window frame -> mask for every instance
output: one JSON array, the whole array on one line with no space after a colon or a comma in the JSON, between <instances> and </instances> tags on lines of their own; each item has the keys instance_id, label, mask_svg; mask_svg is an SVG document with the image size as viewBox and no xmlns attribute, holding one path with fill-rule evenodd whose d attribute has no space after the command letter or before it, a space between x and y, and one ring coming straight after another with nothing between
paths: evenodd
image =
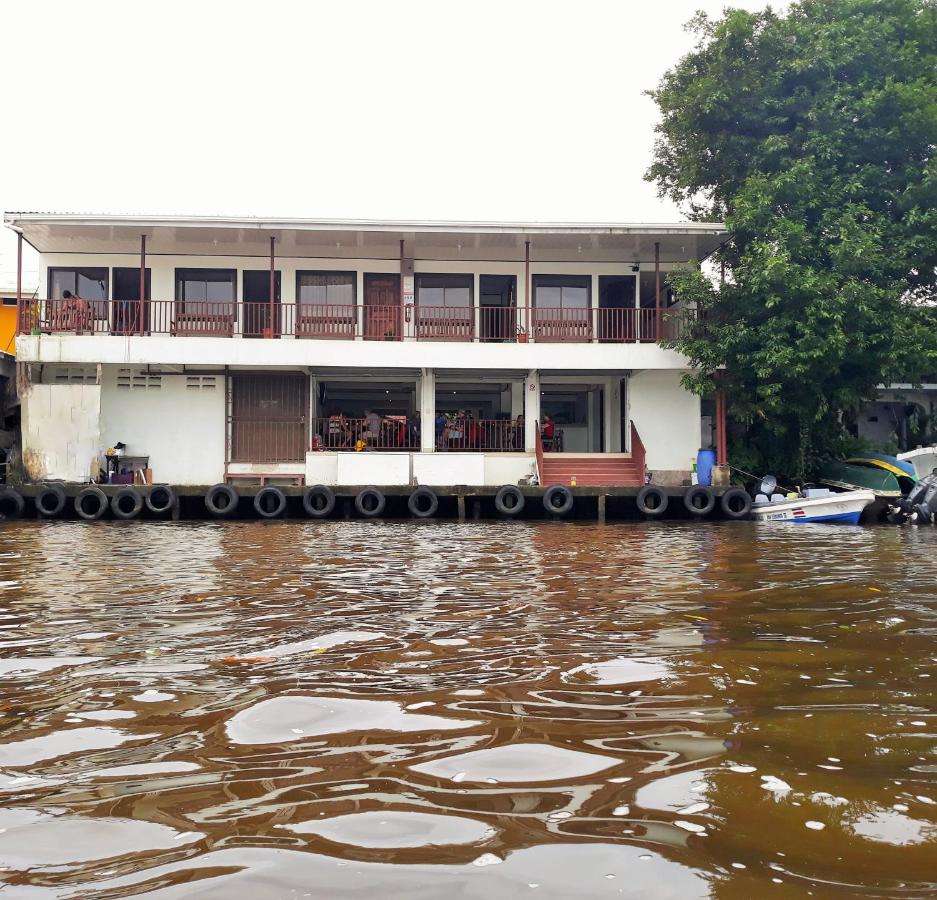
<instances>
[{"instance_id":1,"label":"window frame","mask_svg":"<svg viewBox=\"0 0 937 900\"><path fill-rule=\"evenodd\" d=\"M303 315L303 308L318 307L340 307L347 308L353 315L358 303L357 278L358 274L356 270L329 270L307 269L296 271L295 289L295 301L298 315ZM337 276L346 277L351 285L351 303L339 302L333 303L328 300L328 288L332 286L328 284L318 286L326 288L326 301L322 303L302 300L303 276L320 276L324 277ZM311 287L318 287L315 285L305 285Z\"/></svg>"},{"instance_id":2,"label":"window frame","mask_svg":"<svg viewBox=\"0 0 937 900\"><path fill-rule=\"evenodd\" d=\"M175 301L179 312L185 313L187 303L231 304L232 315L238 300L238 270L233 268L197 267L176 267L174 273L175 295ZM188 299L183 296L183 284L188 273L214 273L223 274L229 278L232 289L232 296L230 300L200 300ZM221 282L222 278L215 281Z\"/></svg>"},{"instance_id":3,"label":"window frame","mask_svg":"<svg viewBox=\"0 0 937 900\"><path fill-rule=\"evenodd\" d=\"M546 310L574 310L589 311L592 306L592 275L556 274L535 274L531 276L532 288L532 305L535 309ZM556 306L537 306L537 295L539 287L560 287L560 303ZM586 293L586 301L584 305L564 305L563 300L563 287L582 289L584 286ZM561 282L565 279L571 282L576 281L581 283L576 284L548 283L552 282Z\"/></svg>"},{"instance_id":4,"label":"window frame","mask_svg":"<svg viewBox=\"0 0 937 900\"><path fill-rule=\"evenodd\" d=\"M441 321L456 318L448 311L463 311L458 320L471 321L474 315L475 303L475 277L473 273L438 273L427 272L414 274L414 303L417 308L420 321ZM428 285L429 289L443 289L443 303L421 304L420 299L421 292L424 288L423 279L444 279L462 280L461 284L443 285ZM450 305L445 301L447 288L464 290L467 285L468 291L468 305ZM433 313L420 312L421 306L423 311L430 309Z\"/></svg>"},{"instance_id":5,"label":"window frame","mask_svg":"<svg viewBox=\"0 0 937 900\"><path fill-rule=\"evenodd\" d=\"M61 273L96 272L104 272L104 298L91 298L81 297L77 287L77 275L75 281L75 288L72 293L87 301L92 312L93 318L106 321L108 317L108 305L111 295L111 271L109 266L50 266L47 270L47 299L54 301L61 301L63 297L52 297L54 276Z\"/></svg>"}]
</instances>

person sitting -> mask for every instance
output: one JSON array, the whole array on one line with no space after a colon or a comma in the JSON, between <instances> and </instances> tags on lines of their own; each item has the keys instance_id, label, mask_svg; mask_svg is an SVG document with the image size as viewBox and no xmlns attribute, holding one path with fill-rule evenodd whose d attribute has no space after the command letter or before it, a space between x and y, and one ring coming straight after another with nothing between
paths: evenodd
<instances>
[{"instance_id":1,"label":"person sitting","mask_svg":"<svg viewBox=\"0 0 937 900\"><path fill-rule=\"evenodd\" d=\"M555 424L549 415L544 414L541 430L542 439L545 451L554 449L555 428Z\"/></svg>"},{"instance_id":2,"label":"person sitting","mask_svg":"<svg viewBox=\"0 0 937 900\"><path fill-rule=\"evenodd\" d=\"M379 444L382 428L382 424L381 417L374 411L366 409L364 419L365 429L361 437L373 446Z\"/></svg>"}]
</instances>

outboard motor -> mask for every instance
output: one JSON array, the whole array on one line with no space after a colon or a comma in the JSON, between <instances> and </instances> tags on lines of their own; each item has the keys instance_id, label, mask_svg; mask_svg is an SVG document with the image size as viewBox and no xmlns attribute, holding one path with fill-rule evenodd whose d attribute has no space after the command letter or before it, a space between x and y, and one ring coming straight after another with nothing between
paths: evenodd
<instances>
[{"instance_id":1,"label":"outboard motor","mask_svg":"<svg viewBox=\"0 0 937 900\"><path fill-rule=\"evenodd\" d=\"M906 497L900 499L889 509L888 520L894 524L901 524L908 521L920 525L932 523L937 512L937 468L931 474L920 479Z\"/></svg>"}]
</instances>

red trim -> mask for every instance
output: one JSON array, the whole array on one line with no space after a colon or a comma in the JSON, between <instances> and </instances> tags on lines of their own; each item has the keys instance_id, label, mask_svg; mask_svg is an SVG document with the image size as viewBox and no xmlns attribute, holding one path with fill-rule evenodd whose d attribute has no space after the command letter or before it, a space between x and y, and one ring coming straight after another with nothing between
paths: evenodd
<instances>
[{"instance_id":1,"label":"red trim","mask_svg":"<svg viewBox=\"0 0 937 900\"><path fill-rule=\"evenodd\" d=\"M630 423L631 449L631 455L637 469L643 481L646 464L646 449L633 421Z\"/></svg>"}]
</instances>

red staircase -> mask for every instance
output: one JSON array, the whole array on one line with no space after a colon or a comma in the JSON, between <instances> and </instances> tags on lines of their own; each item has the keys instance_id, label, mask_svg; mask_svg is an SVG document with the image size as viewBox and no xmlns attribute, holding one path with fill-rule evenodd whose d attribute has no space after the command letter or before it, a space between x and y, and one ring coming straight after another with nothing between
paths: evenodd
<instances>
[{"instance_id":1,"label":"red staircase","mask_svg":"<svg viewBox=\"0 0 937 900\"><path fill-rule=\"evenodd\" d=\"M575 476L576 486L589 487L618 486L638 486L644 484L645 450L633 422L631 428L631 456L612 454L595 454L579 456L568 454L544 454L540 443L538 422L537 458L541 485L562 484L569 486Z\"/></svg>"}]
</instances>

